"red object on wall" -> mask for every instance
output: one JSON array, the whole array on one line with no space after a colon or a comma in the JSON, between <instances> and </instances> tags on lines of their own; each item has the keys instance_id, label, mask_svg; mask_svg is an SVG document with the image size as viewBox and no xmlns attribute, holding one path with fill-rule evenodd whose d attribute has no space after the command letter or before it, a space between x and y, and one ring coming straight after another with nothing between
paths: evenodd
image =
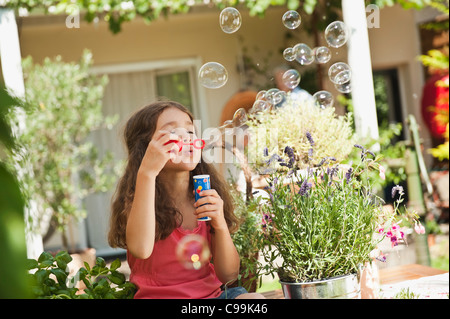
<instances>
[{"instance_id":1,"label":"red object on wall","mask_svg":"<svg viewBox=\"0 0 450 319\"><path fill-rule=\"evenodd\" d=\"M441 123L435 116L441 113L439 112L446 111L448 115L449 107L449 87L441 87L436 85L439 80L448 83L449 79L449 75L443 75L439 74L430 78L425 85L423 90L421 110L423 118L432 136L436 138L442 138L446 130L446 123Z\"/></svg>"}]
</instances>

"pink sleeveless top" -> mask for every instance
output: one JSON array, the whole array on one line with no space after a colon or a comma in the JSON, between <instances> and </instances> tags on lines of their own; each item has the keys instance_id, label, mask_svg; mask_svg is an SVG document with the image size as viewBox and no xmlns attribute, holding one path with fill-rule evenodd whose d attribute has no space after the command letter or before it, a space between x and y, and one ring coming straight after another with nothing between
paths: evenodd
<instances>
[{"instance_id":1,"label":"pink sleeveless top","mask_svg":"<svg viewBox=\"0 0 450 319\"><path fill-rule=\"evenodd\" d=\"M176 229L166 239L157 241L150 257L146 259L139 259L134 257L131 253L127 252L127 260L131 270L130 281L134 283L138 289L134 298L171 299L194 299L213 298L218 297L221 293L220 287L222 284L217 277L214 269L214 265L209 262L200 269L186 269L178 260L175 252L178 242L185 236L189 234L197 234L207 239L211 251L211 242L210 227L209 223L199 221L197 227L191 231L180 227Z\"/></svg>"}]
</instances>

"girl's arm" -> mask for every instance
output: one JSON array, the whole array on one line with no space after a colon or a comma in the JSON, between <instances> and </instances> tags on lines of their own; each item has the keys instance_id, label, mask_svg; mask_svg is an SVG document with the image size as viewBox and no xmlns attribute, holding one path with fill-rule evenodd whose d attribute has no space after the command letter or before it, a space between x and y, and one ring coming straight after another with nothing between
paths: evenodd
<instances>
[{"instance_id":1,"label":"girl's arm","mask_svg":"<svg viewBox=\"0 0 450 319\"><path fill-rule=\"evenodd\" d=\"M237 279L239 274L240 262L239 256L230 235L228 228L225 229L215 230L215 232L212 236L212 244L214 265L216 274L218 278L221 282L225 284L229 282Z\"/></svg>"},{"instance_id":2,"label":"girl's arm","mask_svg":"<svg viewBox=\"0 0 450 319\"><path fill-rule=\"evenodd\" d=\"M156 177L170 158L173 156L171 151L176 150L177 146L172 143L163 145L171 139L178 139L167 132L163 131L159 131L150 142L147 149L137 174L134 198L128 217L126 229L126 238L127 248L134 257L142 259L148 258L151 254L153 250L155 239L155 185Z\"/></svg>"},{"instance_id":3,"label":"girl's arm","mask_svg":"<svg viewBox=\"0 0 450 319\"><path fill-rule=\"evenodd\" d=\"M211 217L211 225L215 231L212 235L212 253L214 261L214 266L217 277L224 284L238 278L239 273L240 259L231 237L230 233L223 214L223 201L215 190L211 189L212 190L205 190L200 193L201 198L193 205L196 207L196 213L198 218L207 216Z\"/></svg>"}]
</instances>

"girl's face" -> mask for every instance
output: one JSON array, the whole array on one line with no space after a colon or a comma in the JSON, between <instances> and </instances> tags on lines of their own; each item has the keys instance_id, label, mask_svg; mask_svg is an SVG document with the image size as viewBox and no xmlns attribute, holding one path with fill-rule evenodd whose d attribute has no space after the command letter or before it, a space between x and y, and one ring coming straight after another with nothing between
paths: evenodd
<instances>
[{"instance_id":1,"label":"girl's face","mask_svg":"<svg viewBox=\"0 0 450 319\"><path fill-rule=\"evenodd\" d=\"M157 123L156 132L161 130L169 132L178 137L185 144L191 143L198 138L195 133L195 128L188 114L174 107L171 107L164 110L159 117ZM164 169L187 171L193 171L201 159L201 149L196 148L192 145L183 145L181 151L175 152L175 157L167 162Z\"/></svg>"}]
</instances>

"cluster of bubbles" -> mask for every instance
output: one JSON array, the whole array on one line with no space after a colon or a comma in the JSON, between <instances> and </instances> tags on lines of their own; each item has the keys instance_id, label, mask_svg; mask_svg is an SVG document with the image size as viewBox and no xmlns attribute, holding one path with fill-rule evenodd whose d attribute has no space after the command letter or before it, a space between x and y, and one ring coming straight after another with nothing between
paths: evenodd
<instances>
[{"instance_id":1,"label":"cluster of bubbles","mask_svg":"<svg viewBox=\"0 0 450 319\"><path fill-rule=\"evenodd\" d=\"M296 61L302 66L310 65L314 63L322 64L326 64L331 60L332 54L330 48L339 48L343 46L347 43L349 36L349 31L346 25L341 21L336 21L329 24L324 32L325 40L329 46L320 46L313 49L304 43L298 43L292 47L286 48L283 52L283 56L285 60L291 62ZM227 120L218 128L225 132L225 128L241 127L247 120L249 114L269 111L276 105L284 101L287 92L274 88L268 90L259 92L251 109L247 113L245 109L241 108L236 111L232 120ZM217 62L207 62L200 68L198 76L200 84L205 87L211 89L216 89L224 86L228 79L228 73L225 67L221 64ZM351 93L351 69L346 63L338 62L332 65L328 70L328 77L338 91L342 93ZM242 18L240 13L235 7L227 7L222 10L219 16L219 25L223 32L231 34L239 30L242 24ZM297 29L301 24L302 20L300 14L294 10L289 10L282 15L282 22L285 27L291 30ZM301 74L295 69L290 69L285 71L282 77L282 81L287 88L291 90L295 89L299 84L301 80ZM313 96L314 102L318 108L323 109L333 106L334 100L333 95L327 91L318 91Z\"/></svg>"},{"instance_id":2,"label":"cluster of bubbles","mask_svg":"<svg viewBox=\"0 0 450 319\"><path fill-rule=\"evenodd\" d=\"M325 31L325 39L329 47L325 46L316 47L312 49L306 43L299 43L291 47L286 48L283 52L284 59L289 62L296 61L301 65L310 65L314 63L325 64L331 60L332 54L330 48L339 48L343 46L347 43L349 36L349 32L347 26L341 21L336 21L329 24ZM328 74L329 78L339 92L344 93L351 93L351 72L350 67L345 63L339 62L332 65L329 69ZM291 29L297 28L301 23L300 15L295 10L289 10L283 16L282 21L286 28ZM320 91L313 95L316 105L321 108L332 107L334 100L330 92ZM290 74L292 70L287 70ZM284 82L285 86L288 83Z\"/></svg>"},{"instance_id":3,"label":"cluster of bubbles","mask_svg":"<svg viewBox=\"0 0 450 319\"><path fill-rule=\"evenodd\" d=\"M209 262L211 255L207 242L205 238L199 235L195 234L190 234L183 237L178 243L176 249L176 255L178 260L183 267L187 269L194 270L198 270L205 266Z\"/></svg>"}]
</instances>

